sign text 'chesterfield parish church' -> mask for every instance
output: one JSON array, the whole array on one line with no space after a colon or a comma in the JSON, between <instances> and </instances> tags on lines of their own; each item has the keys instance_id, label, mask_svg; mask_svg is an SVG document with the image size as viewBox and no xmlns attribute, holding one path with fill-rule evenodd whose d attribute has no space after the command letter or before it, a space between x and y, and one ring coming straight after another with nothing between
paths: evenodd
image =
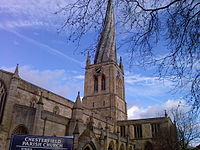
<instances>
[{"instance_id":1,"label":"sign text 'chesterfield parish church'","mask_svg":"<svg viewBox=\"0 0 200 150\"><path fill-rule=\"evenodd\" d=\"M71 137L62 137L46 136L28 135L12 135L10 147L10 150L72 150L73 148L73 138Z\"/></svg>"}]
</instances>

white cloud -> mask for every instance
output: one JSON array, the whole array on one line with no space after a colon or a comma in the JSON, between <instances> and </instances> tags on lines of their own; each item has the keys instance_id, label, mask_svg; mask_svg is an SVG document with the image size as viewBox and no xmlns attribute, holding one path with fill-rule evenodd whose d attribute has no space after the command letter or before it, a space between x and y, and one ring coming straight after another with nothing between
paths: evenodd
<instances>
[{"instance_id":1,"label":"white cloud","mask_svg":"<svg viewBox=\"0 0 200 150\"><path fill-rule=\"evenodd\" d=\"M179 104L180 106L181 104L181 109L186 109L185 101L182 99L178 99L176 100L169 100L167 101L163 104L156 105L150 106L146 108L143 108L136 105L134 105L129 109L128 110L128 118L131 119L137 119L146 118L159 117L164 116L164 111L167 110L165 111L169 112L173 109L177 108Z\"/></svg>"},{"instance_id":2,"label":"white cloud","mask_svg":"<svg viewBox=\"0 0 200 150\"><path fill-rule=\"evenodd\" d=\"M169 93L172 88L172 82L168 80L162 81L164 80L159 80L159 77L151 76L147 76L138 74L134 74L126 71L125 74L126 92L127 97L130 98L126 101L133 101L135 98L140 99L143 101L145 100L148 101L153 101L157 103L163 103L164 99L162 98L165 98L167 94L170 95L170 93Z\"/></svg>"},{"instance_id":3,"label":"white cloud","mask_svg":"<svg viewBox=\"0 0 200 150\"><path fill-rule=\"evenodd\" d=\"M38 86L51 91L55 93L70 99L74 100L77 94L77 91L82 91L83 85L81 81L80 83L80 79L75 81L74 76L75 75L67 73L66 71L61 69L49 70L38 70L33 68L29 66L20 66L19 69L20 77L25 80L34 84ZM14 72L15 67L1 67L1 69L6 70L12 72Z\"/></svg>"},{"instance_id":4,"label":"white cloud","mask_svg":"<svg viewBox=\"0 0 200 150\"><path fill-rule=\"evenodd\" d=\"M30 0L1 0L0 3L0 15L9 14L9 17L4 17L0 24L1 26L12 28L19 27L32 26L36 27L38 26L49 27L53 26L54 28L59 25L63 22L64 18L61 14L57 15L53 14L61 8L65 6L69 1L57 0Z\"/></svg>"},{"instance_id":5,"label":"white cloud","mask_svg":"<svg viewBox=\"0 0 200 150\"><path fill-rule=\"evenodd\" d=\"M84 79L84 76L83 75L79 75L74 77L76 79Z\"/></svg>"},{"instance_id":6,"label":"white cloud","mask_svg":"<svg viewBox=\"0 0 200 150\"><path fill-rule=\"evenodd\" d=\"M133 74L133 75L129 73L127 74L126 75L125 82L129 84L145 84L151 86L158 85L171 86L172 84L172 82L168 80L163 81L159 79L159 77L142 76L139 74Z\"/></svg>"},{"instance_id":7,"label":"white cloud","mask_svg":"<svg viewBox=\"0 0 200 150\"><path fill-rule=\"evenodd\" d=\"M32 26L36 27L41 26L45 27L43 26L48 26L48 23L46 23L42 21L32 20L33 21L25 20L11 21L10 20L8 21L3 22L0 24L3 29L3 27L6 28L13 28L17 27L15 28L20 27L28 27Z\"/></svg>"}]
</instances>

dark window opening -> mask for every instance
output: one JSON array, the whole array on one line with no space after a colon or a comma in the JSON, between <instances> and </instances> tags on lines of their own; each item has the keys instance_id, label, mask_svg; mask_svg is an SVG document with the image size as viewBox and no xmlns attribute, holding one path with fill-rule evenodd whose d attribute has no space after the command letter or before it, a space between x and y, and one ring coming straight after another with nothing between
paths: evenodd
<instances>
[{"instance_id":1,"label":"dark window opening","mask_svg":"<svg viewBox=\"0 0 200 150\"><path fill-rule=\"evenodd\" d=\"M126 133L125 135L125 126L120 126L120 135L123 137L125 137Z\"/></svg>"},{"instance_id":2,"label":"dark window opening","mask_svg":"<svg viewBox=\"0 0 200 150\"><path fill-rule=\"evenodd\" d=\"M138 124L139 125L135 125L134 128L134 134L135 138L142 138L142 125Z\"/></svg>"},{"instance_id":3,"label":"dark window opening","mask_svg":"<svg viewBox=\"0 0 200 150\"><path fill-rule=\"evenodd\" d=\"M98 92L98 78L96 76L94 79L94 92Z\"/></svg>"},{"instance_id":4,"label":"dark window opening","mask_svg":"<svg viewBox=\"0 0 200 150\"><path fill-rule=\"evenodd\" d=\"M153 145L149 142L148 141L145 145L145 150L153 150Z\"/></svg>"},{"instance_id":5,"label":"dark window opening","mask_svg":"<svg viewBox=\"0 0 200 150\"><path fill-rule=\"evenodd\" d=\"M160 124L158 123L155 123L151 124L152 133L152 137L154 137L158 136L158 135L160 128Z\"/></svg>"},{"instance_id":6,"label":"dark window opening","mask_svg":"<svg viewBox=\"0 0 200 150\"><path fill-rule=\"evenodd\" d=\"M101 88L102 90L106 90L106 80L104 74L102 77Z\"/></svg>"}]
</instances>

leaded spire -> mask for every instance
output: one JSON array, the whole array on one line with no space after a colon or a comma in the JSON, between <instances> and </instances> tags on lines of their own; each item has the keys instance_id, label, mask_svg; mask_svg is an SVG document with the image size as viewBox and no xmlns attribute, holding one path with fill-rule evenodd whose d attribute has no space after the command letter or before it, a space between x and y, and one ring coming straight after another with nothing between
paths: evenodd
<instances>
[{"instance_id":1,"label":"leaded spire","mask_svg":"<svg viewBox=\"0 0 200 150\"><path fill-rule=\"evenodd\" d=\"M115 25L114 10L113 6L113 2L112 0L108 0L108 4L106 12L106 14L103 26L103 31L102 31L100 39L98 44L96 53L94 61L94 65L95 64L107 61L113 61L117 62L116 49L116 40Z\"/></svg>"}]
</instances>

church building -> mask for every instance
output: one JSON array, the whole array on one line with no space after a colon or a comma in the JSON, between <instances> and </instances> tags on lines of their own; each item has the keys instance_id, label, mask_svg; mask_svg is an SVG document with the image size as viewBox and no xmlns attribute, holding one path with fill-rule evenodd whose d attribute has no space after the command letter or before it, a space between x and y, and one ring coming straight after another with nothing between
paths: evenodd
<instances>
[{"instance_id":1,"label":"church building","mask_svg":"<svg viewBox=\"0 0 200 150\"><path fill-rule=\"evenodd\" d=\"M20 68L17 66L14 73L0 70L0 150L8 150L12 133L13 134L27 134L51 136L74 136L74 150L156 150L157 145L154 139L158 136L160 129L171 130L174 126L170 119L165 115L164 117L133 120L127 120L127 106L125 98L124 73L122 58L120 58L120 62L117 61L116 44L115 21L113 5L111 0L108 1L108 3L103 28L97 48L95 57L92 63L88 54L85 70L84 95L82 101L78 92L75 102L58 95L22 79L19 75Z\"/></svg>"}]
</instances>

